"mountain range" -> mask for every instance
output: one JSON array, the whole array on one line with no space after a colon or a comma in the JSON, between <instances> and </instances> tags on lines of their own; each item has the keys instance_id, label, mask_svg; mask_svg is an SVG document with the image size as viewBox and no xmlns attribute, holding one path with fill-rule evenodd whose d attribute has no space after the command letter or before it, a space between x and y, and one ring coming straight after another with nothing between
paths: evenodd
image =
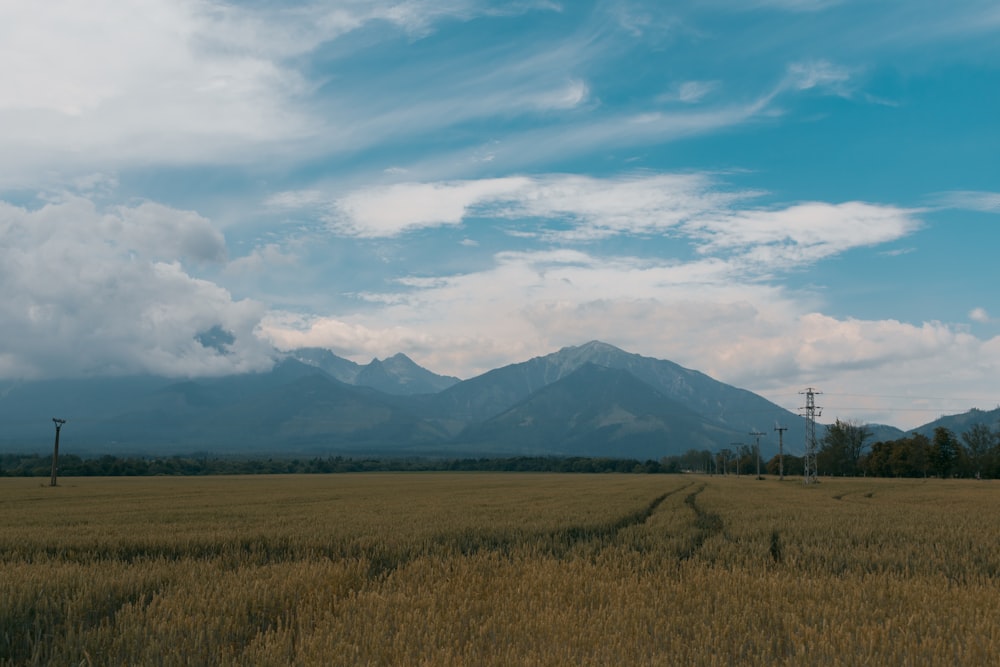
<instances>
[{"instance_id":1,"label":"mountain range","mask_svg":"<svg viewBox=\"0 0 1000 667\"><path fill-rule=\"evenodd\" d=\"M629 353L597 340L487 372L467 380L435 374L401 354L362 366L318 347L291 351L265 373L181 380L151 376L0 383L0 451L30 451L51 447L53 416L68 420L62 432L62 448L88 455L108 453L158 455L202 451L220 454L426 456L572 455L656 459L693 449L718 449L753 443L752 432L763 432L760 443L763 456L778 452L777 424L787 428L782 437L786 453L801 454L806 429L803 418L757 395L670 362ZM872 425L876 440L902 437L901 430Z\"/></svg>"}]
</instances>

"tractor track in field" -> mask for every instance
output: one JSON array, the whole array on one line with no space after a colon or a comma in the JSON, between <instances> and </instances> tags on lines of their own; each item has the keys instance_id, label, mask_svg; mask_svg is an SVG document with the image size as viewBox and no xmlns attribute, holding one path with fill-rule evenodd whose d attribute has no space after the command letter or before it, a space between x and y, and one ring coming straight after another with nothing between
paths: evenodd
<instances>
[{"instance_id":1,"label":"tractor track in field","mask_svg":"<svg viewBox=\"0 0 1000 667\"><path fill-rule=\"evenodd\" d=\"M519 533L511 534L499 533L485 529L472 529L445 536L438 540L439 545L452 548L464 556L487 551L505 554L518 547L530 545L542 553L558 557L563 556L576 546L587 543L606 544L612 542L623 530L646 523L666 499L690 487L690 482L658 496L642 508L604 523L588 525L578 525L530 534Z\"/></svg>"},{"instance_id":2,"label":"tractor track in field","mask_svg":"<svg viewBox=\"0 0 1000 667\"><path fill-rule=\"evenodd\" d=\"M631 527L646 523L664 501L693 485L688 483L657 496L644 507L604 523L589 525L576 525L558 529L531 533L516 531L498 531L486 529L470 529L439 536L431 543L429 551L466 557L484 553L492 553L507 557L521 549L528 548L538 554L556 558L563 558L582 545L591 544L600 549L611 544L621 532ZM413 560L427 554L427 549L416 552L397 552L390 550L366 550L362 549L350 555L368 560L368 579L378 579L386 577Z\"/></svg>"},{"instance_id":3,"label":"tractor track in field","mask_svg":"<svg viewBox=\"0 0 1000 667\"><path fill-rule=\"evenodd\" d=\"M679 559L683 561L688 560L695 556L709 538L724 533L724 524L720 515L706 510L697 503L698 495L704 491L707 485L703 484L685 498L684 502L695 514L694 526L695 530L688 545L680 552Z\"/></svg>"},{"instance_id":4,"label":"tractor track in field","mask_svg":"<svg viewBox=\"0 0 1000 667\"><path fill-rule=\"evenodd\" d=\"M100 546L77 550L52 547L43 556L47 558L58 558L74 562L123 562L130 563L156 560L179 561L184 559L217 560L229 569L251 566L255 567L303 559L358 560L367 563L366 579L372 580L385 578L414 560L430 554L469 556L482 553L494 553L505 557L524 549L549 557L562 558L587 545L599 550L612 545L624 530L647 523L667 499L692 487L694 483L688 482L660 494L638 509L608 520L591 524L578 524L546 530L472 528L439 535L424 544L401 547L366 541L298 546L286 538L274 538L262 535L250 536L228 543L211 543L173 547L158 545L136 544L123 551L120 547ZM684 501L689 504L703 489L699 488ZM0 554L1 563L6 554Z\"/></svg>"}]
</instances>

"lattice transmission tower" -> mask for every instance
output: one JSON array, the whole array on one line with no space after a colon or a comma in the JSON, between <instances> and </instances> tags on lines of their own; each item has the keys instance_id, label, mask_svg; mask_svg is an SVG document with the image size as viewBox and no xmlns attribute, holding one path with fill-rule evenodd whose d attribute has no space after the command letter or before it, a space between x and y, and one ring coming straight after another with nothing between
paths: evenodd
<instances>
[{"instance_id":1,"label":"lattice transmission tower","mask_svg":"<svg viewBox=\"0 0 1000 667\"><path fill-rule=\"evenodd\" d=\"M816 418L822 415L822 408L815 405L815 396L822 393L810 387L804 391L798 393L806 395L806 406L801 409L806 420L806 432L805 453L803 462L804 466L804 484L818 483L817 463Z\"/></svg>"}]
</instances>

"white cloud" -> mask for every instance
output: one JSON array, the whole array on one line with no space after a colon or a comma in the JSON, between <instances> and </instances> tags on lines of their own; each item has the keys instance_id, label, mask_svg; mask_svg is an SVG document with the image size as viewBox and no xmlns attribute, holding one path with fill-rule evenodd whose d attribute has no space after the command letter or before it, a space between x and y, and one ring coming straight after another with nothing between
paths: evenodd
<instances>
[{"instance_id":1,"label":"white cloud","mask_svg":"<svg viewBox=\"0 0 1000 667\"><path fill-rule=\"evenodd\" d=\"M388 237L419 228L459 224L477 205L507 198L528 185L528 179L511 178L424 184L406 183L359 191L340 198L331 203L331 212L327 219L334 229L350 235L365 237Z\"/></svg>"},{"instance_id":2,"label":"white cloud","mask_svg":"<svg viewBox=\"0 0 1000 667\"><path fill-rule=\"evenodd\" d=\"M792 63L788 66L786 84L797 90L808 90L816 88L825 88L830 89L837 94L846 94L846 84L851 78L850 70L824 60L817 60Z\"/></svg>"},{"instance_id":3,"label":"white cloud","mask_svg":"<svg viewBox=\"0 0 1000 667\"><path fill-rule=\"evenodd\" d=\"M992 321L992 319L987 310L981 307L973 308L969 313L969 319L978 323L988 323Z\"/></svg>"},{"instance_id":4,"label":"white cloud","mask_svg":"<svg viewBox=\"0 0 1000 667\"><path fill-rule=\"evenodd\" d=\"M334 230L348 235L366 237L392 237L414 229L460 224L471 217L509 220L526 218L567 219L575 223L575 230L565 233L566 237L596 238L628 232L664 231L692 217L723 208L738 200L754 196L754 192L728 192L714 188L711 177L700 174L668 174L600 179L583 176L555 174L535 177L520 176L492 179L422 183L404 183L357 190L344 195L325 197L316 190L278 193L267 200L268 205L289 209L320 209Z\"/></svg>"},{"instance_id":5,"label":"white cloud","mask_svg":"<svg viewBox=\"0 0 1000 667\"><path fill-rule=\"evenodd\" d=\"M358 190L318 205L334 231L358 237L393 237L415 229L458 225L473 218L520 222L529 228L518 231L560 241L586 241L626 234L664 234L689 238L701 254L740 254L748 264L770 266L807 264L853 248L871 246L902 238L919 228L915 210L858 202L835 204L811 202L780 208L741 209L738 205L759 193L724 190L707 174L647 174L601 179L559 174L433 183L408 183ZM314 207L324 198L313 191L277 194L268 201L294 208L302 204ZM544 224L558 220L560 229L545 229Z\"/></svg>"},{"instance_id":6,"label":"white cloud","mask_svg":"<svg viewBox=\"0 0 1000 667\"><path fill-rule=\"evenodd\" d=\"M68 196L31 210L0 202L0 318L4 323L4 351L7 361L0 360L0 377L70 376L85 373L111 374L149 372L173 376L219 374L261 369L271 365L269 348L253 333L264 311L261 304L246 300L237 301L222 287L191 275L177 259L184 257L195 263L221 261L225 254L221 235L202 216L152 203L98 210L88 199ZM215 327L232 335L235 341L223 351L202 346L195 337Z\"/></svg>"},{"instance_id":7,"label":"white cloud","mask_svg":"<svg viewBox=\"0 0 1000 667\"><path fill-rule=\"evenodd\" d=\"M102 0L84 4L67 0L53 0L42 10L19 2L0 5L0 24L9 27L0 41L0 61L8 64L0 72L0 153L0 183L40 177L46 169L93 171L122 164L230 161L249 145L301 137L311 132L311 121L288 103L304 90L305 83L297 73L279 62L301 38L236 9L204 0L121 2Z\"/></svg>"},{"instance_id":8,"label":"white cloud","mask_svg":"<svg viewBox=\"0 0 1000 667\"><path fill-rule=\"evenodd\" d=\"M677 100L687 104L694 104L700 102L719 87L719 82L715 81L686 81L679 85L675 94Z\"/></svg>"},{"instance_id":9,"label":"white cloud","mask_svg":"<svg viewBox=\"0 0 1000 667\"><path fill-rule=\"evenodd\" d=\"M599 338L640 350L651 340L670 339L678 331L700 331L696 340L708 350L713 342L723 344L733 334L724 327L759 316L752 303L764 303L774 322L785 320L791 312L779 289L762 285L733 284L725 280L729 268L723 263L709 259L688 264L654 263L627 257L603 259L579 251L557 250L541 252L505 252L497 255L494 267L480 272L435 278L411 278L400 281L403 289L382 300L382 309L341 317L292 318L294 323L269 316L261 330L280 347L319 345L383 356L399 351L392 346L408 345L407 353L418 352L429 367L463 375L488 370L490 364L517 361L520 354L541 354L563 345ZM677 359L680 345L671 357Z\"/></svg>"},{"instance_id":10,"label":"white cloud","mask_svg":"<svg viewBox=\"0 0 1000 667\"><path fill-rule=\"evenodd\" d=\"M258 274L268 269L280 266L295 266L299 260L298 254L289 251L276 243L267 243L253 249L249 254L230 261L226 267L226 272L232 274Z\"/></svg>"},{"instance_id":11,"label":"white cloud","mask_svg":"<svg viewBox=\"0 0 1000 667\"><path fill-rule=\"evenodd\" d=\"M717 259L673 266L624 257L608 259L573 251L499 254L492 269L437 279L412 279L380 309L341 316L296 316L272 313L262 324L262 333L282 348L318 344L359 360L373 356L383 357L402 350L430 369L464 377L597 338L635 352L674 361L740 387L758 392L795 411L804 386L819 386L829 399L827 418L856 418L913 427L949 411L960 412L975 404L988 404L995 391L994 377L1000 369L1000 338L982 341L962 330L962 326L931 322L916 325L897 321L831 317L817 312L818 301L773 285L722 280L729 268Z\"/></svg>"},{"instance_id":12,"label":"white cloud","mask_svg":"<svg viewBox=\"0 0 1000 667\"><path fill-rule=\"evenodd\" d=\"M730 192L717 188L710 176L702 174L661 174L607 179L558 175L534 179L533 188L519 200L510 202L499 210L506 217L537 217L549 219L570 219L576 228L564 235L569 237L596 238L624 233L664 232L692 218L725 208L737 201L754 196L752 192Z\"/></svg>"},{"instance_id":13,"label":"white cloud","mask_svg":"<svg viewBox=\"0 0 1000 667\"><path fill-rule=\"evenodd\" d=\"M558 88L550 93L544 93L538 96L536 104L542 109L571 109L583 103L587 98L589 93L589 89L586 83L582 81L571 81L563 87Z\"/></svg>"},{"instance_id":14,"label":"white cloud","mask_svg":"<svg viewBox=\"0 0 1000 667\"><path fill-rule=\"evenodd\" d=\"M215 0L145 0L141 2L52 0L43 11L27 3L0 2L0 114L0 188L32 187L40 182L65 184L82 174L136 165L217 164L244 163L270 156L317 151L319 145L340 149L383 139L397 116L389 112L389 99L360 106L334 101L321 110L315 105L318 86L329 82L311 79L302 59L322 45L368 25L385 25L389 34L425 35L436 22L452 17L464 20L485 13L512 13L548 8L548 3L521 3L498 12L473 0L371 0L249 6ZM571 108L587 97L586 84L559 73L557 82L547 75L491 95L479 95L481 106L445 101L428 112L447 116L446 107L459 108L474 115L507 102L537 108ZM407 112L419 115L420 99L416 99ZM390 106L397 109L401 101L398 89ZM456 93L468 95L467 86L460 86Z\"/></svg>"},{"instance_id":15,"label":"white cloud","mask_svg":"<svg viewBox=\"0 0 1000 667\"><path fill-rule=\"evenodd\" d=\"M708 254L729 250L741 251L748 260L767 265L776 265L783 262L797 265L810 263L852 248L876 245L901 238L915 231L920 225L913 215L919 211L859 202L849 202L837 205L819 202L811 202L775 210L730 211L719 217L705 216L686 224L687 231L702 242L698 251Z\"/></svg>"},{"instance_id":16,"label":"white cloud","mask_svg":"<svg viewBox=\"0 0 1000 667\"><path fill-rule=\"evenodd\" d=\"M787 10L799 12L805 12L820 11L843 3L846 0L755 0L743 6L763 7Z\"/></svg>"},{"instance_id":17,"label":"white cloud","mask_svg":"<svg viewBox=\"0 0 1000 667\"><path fill-rule=\"evenodd\" d=\"M167 261L186 259L203 262L220 262L225 260L226 251L224 238L207 219L192 211L179 211L155 202L145 202L133 207L119 206L109 215L102 216L100 236L125 251L135 253L148 259Z\"/></svg>"},{"instance_id":18,"label":"white cloud","mask_svg":"<svg viewBox=\"0 0 1000 667\"><path fill-rule=\"evenodd\" d=\"M944 207L985 212L1000 213L1000 192L974 191L953 191L940 194L935 199L936 203Z\"/></svg>"}]
</instances>

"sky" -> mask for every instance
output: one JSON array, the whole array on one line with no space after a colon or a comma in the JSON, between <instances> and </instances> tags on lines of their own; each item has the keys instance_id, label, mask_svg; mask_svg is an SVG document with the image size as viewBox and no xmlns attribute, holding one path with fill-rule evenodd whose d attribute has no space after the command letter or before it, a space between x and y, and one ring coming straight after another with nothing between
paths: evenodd
<instances>
[{"instance_id":1,"label":"sky","mask_svg":"<svg viewBox=\"0 0 1000 667\"><path fill-rule=\"evenodd\" d=\"M1000 320L996 260L1000 245L1000 6L993 0L737 0L622 1L336 0L325 2L174 0L51 0L44 5L0 0L0 380L152 373L188 378L267 370L281 350L319 346L361 363L402 352L431 371L464 378L594 339L691 368L799 411L807 386L821 391L822 421L849 419L911 428L948 414L1000 406Z\"/></svg>"}]
</instances>

